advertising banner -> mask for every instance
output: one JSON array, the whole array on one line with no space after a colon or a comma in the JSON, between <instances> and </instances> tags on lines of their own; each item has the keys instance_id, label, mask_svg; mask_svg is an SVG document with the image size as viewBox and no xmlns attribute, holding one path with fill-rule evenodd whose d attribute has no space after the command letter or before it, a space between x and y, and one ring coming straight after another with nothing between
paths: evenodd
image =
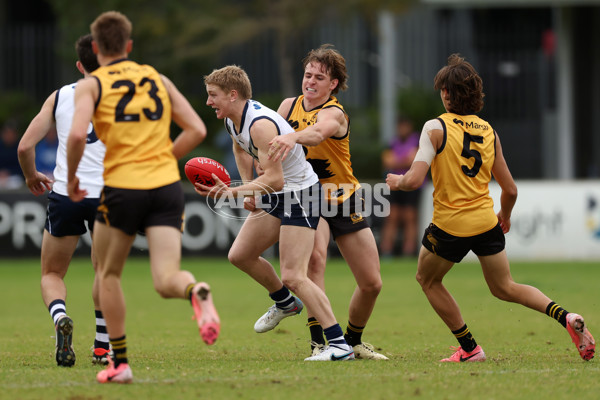
<instances>
[{"instance_id":1,"label":"advertising banner","mask_svg":"<svg viewBox=\"0 0 600 400\"><path fill-rule=\"evenodd\" d=\"M0 195L0 257L39 256L41 246L46 214L46 195L36 197L27 192L5 192ZM243 222L245 210L241 209L231 210L229 217L224 217L213 211L209 205L213 202L194 193L187 193L186 197L184 230L182 238L182 255L226 255ZM77 248L76 255L89 255L91 240L89 233L81 237ZM134 243L133 252L145 252L147 245L145 238L139 234Z\"/></svg>"},{"instance_id":2,"label":"advertising banner","mask_svg":"<svg viewBox=\"0 0 600 400\"><path fill-rule=\"evenodd\" d=\"M507 256L512 260L600 260L600 181L518 181L518 200L513 210L511 231L506 235ZM224 200L208 200L192 192L185 195L185 221L182 239L182 255L226 256L247 214L242 205L222 204ZM0 257L39 256L46 213L46 196L36 197L25 191L19 192L5 192L0 195ZM371 193L367 191L364 197L369 200L365 214L372 226L376 239L380 236L379 231L389 205L378 192ZM425 187L421 196L419 237L432 219L432 184ZM87 233L81 238L76 255L89 255L91 240ZM147 253L147 245L144 236L137 235L132 252ZM501 191L497 184L491 183L490 194L494 200L495 210L499 209ZM330 247L332 256L338 255L333 243ZM466 259L474 261L475 257L471 252Z\"/></svg>"},{"instance_id":3,"label":"advertising banner","mask_svg":"<svg viewBox=\"0 0 600 400\"><path fill-rule=\"evenodd\" d=\"M506 248L509 259L520 260L600 260L600 181L517 181L518 197L511 218L512 229L506 236ZM423 194L420 217L421 233L432 219L432 189L431 184ZM497 212L500 207L500 187L494 183L490 185L490 194L494 201L494 208ZM476 259L471 252L467 258Z\"/></svg>"}]
</instances>

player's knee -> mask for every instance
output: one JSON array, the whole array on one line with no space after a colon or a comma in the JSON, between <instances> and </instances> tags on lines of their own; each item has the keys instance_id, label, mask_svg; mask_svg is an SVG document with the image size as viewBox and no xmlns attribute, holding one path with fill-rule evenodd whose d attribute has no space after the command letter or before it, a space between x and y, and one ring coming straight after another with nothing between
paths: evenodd
<instances>
[{"instance_id":1,"label":"player's knee","mask_svg":"<svg viewBox=\"0 0 600 400\"><path fill-rule=\"evenodd\" d=\"M373 296L377 296L381 291L382 287L382 281L380 276L376 277L374 277L368 281L360 282L358 286L362 292Z\"/></svg>"},{"instance_id":2,"label":"player's knee","mask_svg":"<svg viewBox=\"0 0 600 400\"><path fill-rule=\"evenodd\" d=\"M293 275L289 276L282 276L282 282L284 286L288 288L291 292L297 293L298 288L300 287L307 278L303 278L299 276Z\"/></svg>"},{"instance_id":3,"label":"player's knee","mask_svg":"<svg viewBox=\"0 0 600 400\"><path fill-rule=\"evenodd\" d=\"M162 282L155 282L154 285L155 290L161 297L162 298L166 299L171 297L169 292L166 287Z\"/></svg>"},{"instance_id":4,"label":"player's knee","mask_svg":"<svg viewBox=\"0 0 600 400\"><path fill-rule=\"evenodd\" d=\"M174 288L179 285L177 285L177 274L173 273L166 273L166 272L155 277L153 282L155 291L164 299L177 297L178 291Z\"/></svg>"},{"instance_id":5,"label":"player's knee","mask_svg":"<svg viewBox=\"0 0 600 400\"><path fill-rule=\"evenodd\" d=\"M415 276L416 281L422 286L423 286L423 277L418 271Z\"/></svg>"},{"instance_id":6,"label":"player's knee","mask_svg":"<svg viewBox=\"0 0 600 400\"><path fill-rule=\"evenodd\" d=\"M314 281L318 281L320 276L321 278L324 274L324 268L317 266L312 267L312 269L310 265L307 271L307 275L310 279Z\"/></svg>"},{"instance_id":7,"label":"player's knee","mask_svg":"<svg viewBox=\"0 0 600 400\"><path fill-rule=\"evenodd\" d=\"M238 267L243 264L244 256L234 248L232 247L229 252L228 255L228 259L230 263Z\"/></svg>"},{"instance_id":8,"label":"player's knee","mask_svg":"<svg viewBox=\"0 0 600 400\"><path fill-rule=\"evenodd\" d=\"M326 261L326 255L323 255L318 252L313 252L310 258L308 265L308 276L319 276L323 274L325 269Z\"/></svg>"},{"instance_id":9,"label":"player's knee","mask_svg":"<svg viewBox=\"0 0 600 400\"><path fill-rule=\"evenodd\" d=\"M379 278L373 285L372 288L372 292L377 294L377 295L381 292L382 288L382 281L380 277Z\"/></svg>"},{"instance_id":10,"label":"player's knee","mask_svg":"<svg viewBox=\"0 0 600 400\"><path fill-rule=\"evenodd\" d=\"M490 291L492 295L501 300L506 301L512 301L513 297L511 293L510 286L508 285L504 285L506 286L489 286Z\"/></svg>"},{"instance_id":11,"label":"player's knee","mask_svg":"<svg viewBox=\"0 0 600 400\"><path fill-rule=\"evenodd\" d=\"M418 271L415 277L417 281L420 285L423 291L425 291L431 288L431 285L432 281L422 274Z\"/></svg>"}]
</instances>

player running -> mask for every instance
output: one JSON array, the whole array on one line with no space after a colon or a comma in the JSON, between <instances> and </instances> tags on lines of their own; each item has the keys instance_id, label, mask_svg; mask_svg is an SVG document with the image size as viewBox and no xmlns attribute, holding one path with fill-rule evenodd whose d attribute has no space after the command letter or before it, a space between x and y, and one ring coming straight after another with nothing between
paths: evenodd
<instances>
[{"instance_id":1,"label":"player running","mask_svg":"<svg viewBox=\"0 0 600 400\"><path fill-rule=\"evenodd\" d=\"M103 162L105 151L105 145L97 139L92 123L88 124L85 148L82 160L77 171L82 186L88 193L83 201L74 204L68 197L66 148L73 115L73 100L76 83L64 86L51 94L45 102L40 111L32 121L20 141L18 151L19 161L29 189L36 197L49 190L46 222L42 240L41 261L41 285L42 298L54 321L56 336L55 357L57 365L69 367L75 365L76 357L72 344L74 324L72 319L67 315L66 306L67 289L64 280L72 257L81 236L88 230L92 233L103 182ZM100 306L98 291L98 279L95 275L92 291L96 323L96 335L92 352L92 363L108 364L109 344L105 321ZM35 169L35 146L46 136L51 129L56 129L59 144L56 155L56 166L53 173L54 180ZM88 34L79 38L75 45L78 58L75 66L86 77L99 67L96 56L92 50L92 37ZM92 248L91 258L94 271L97 271L97 260Z\"/></svg>"},{"instance_id":2,"label":"player running","mask_svg":"<svg viewBox=\"0 0 600 400\"><path fill-rule=\"evenodd\" d=\"M285 120L274 111L251 99L252 93L251 85L246 72L236 66L227 66L213 72L204 78L208 96L207 105L214 108L217 118L225 120L225 126L231 137L237 165L244 184L234 187L227 187L213 174L218 184L211 188L197 183L195 188L199 194L212 197L231 196L247 193L255 193L261 202L257 205L255 197L246 195L245 206L251 212L245 221L229 252L229 261L249 275L264 287L275 304L254 326L259 331L272 329L282 318L300 313L304 302L315 314L323 324L328 345L321 354L304 359L308 361L333 361L354 359L354 352L347 343L333 313L327 295L307 275L308 264L320 215L321 189L317 176L305 158L301 146L296 146L284 162L271 160L267 155L270 141L276 136L289 134L294 131ZM261 256L263 252L279 241L281 280L268 260ZM253 159L260 164L262 174L253 180Z\"/></svg>"},{"instance_id":3,"label":"player running","mask_svg":"<svg viewBox=\"0 0 600 400\"><path fill-rule=\"evenodd\" d=\"M78 82L75 93L75 112L67 146L68 176L68 194L73 201L81 201L86 194L75 173L85 146L87 126L92 119L98 138L107 146L104 162L104 186L96 220L93 240L99 263L100 284L99 289L101 308L105 317L110 342L114 355L107 369L97 374L99 383L128 383L132 381L132 372L128 363L127 342L125 332L125 302L121 284L122 271L138 231L143 230L148 241L151 270L155 289L163 298L182 298L191 301L202 339L208 344L214 343L220 332L220 321L213 304L209 284L197 281L191 273L180 269L181 251L181 234L184 205L184 198L177 160L197 146L206 137L206 126L174 84L149 65L141 65L127 58L132 48L131 32L132 26L128 18L119 12L111 11L100 14L91 25L93 44L100 66L91 77ZM183 130L173 142L169 139L172 120Z\"/></svg>"},{"instance_id":4,"label":"player running","mask_svg":"<svg viewBox=\"0 0 600 400\"><path fill-rule=\"evenodd\" d=\"M430 167L434 190L433 199L434 209L432 222L425 231L418 261L417 279L432 306L457 339L459 346L449 358L444 358L440 362L474 362L487 360L484 351L477 343L462 317L457 303L442 282L446 273L470 251L474 252L480 261L485 279L492 294L502 300L517 303L546 314L555 319L567 330L583 359L587 361L594 357L595 342L582 317L561 307L536 288L513 281L505 248L505 235L511 228L511 214L517 198L517 188L504 158L499 136L489 123L476 115L483 107L483 82L474 67L457 54L448 57L448 64L439 70L434 80L434 88L439 91L446 113L425 123L421 134L419 150L409 171L403 175L388 174L386 181L392 190L415 190L421 186ZM488 188L492 175L502 189L499 212L495 214Z\"/></svg>"}]
</instances>

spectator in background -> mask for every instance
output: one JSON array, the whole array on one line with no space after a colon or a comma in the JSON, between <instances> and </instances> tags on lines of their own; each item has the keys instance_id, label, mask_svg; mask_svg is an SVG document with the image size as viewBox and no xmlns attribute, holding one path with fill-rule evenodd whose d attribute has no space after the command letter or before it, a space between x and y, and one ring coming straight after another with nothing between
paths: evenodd
<instances>
[{"instance_id":1,"label":"spectator in background","mask_svg":"<svg viewBox=\"0 0 600 400\"><path fill-rule=\"evenodd\" d=\"M21 187L23 183L17 152L19 137L16 121L9 120L3 125L0 135L0 189L13 189Z\"/></svg>"},{"instance_id":2,"label":"spectator in background","mask_svg":"<svg viewBox=\"0 0 600 400\"><path fill-rule=\"evenodd\" d=\"M421 188L410 192L398 191L392 191L389 196L390 206L390 215L385 219L382 229L380 248L383 257L393 256L398 230L402 228L402 256L416 256L417 244L418 210ZM382 164L387 173L402 175L408 171L413 161L419 145L419 133L415 131L412 120L405 117L400 117L397 122L396 129L396 136L391 142L388 148L382 152Z\"/></svg>"}]
</instances>

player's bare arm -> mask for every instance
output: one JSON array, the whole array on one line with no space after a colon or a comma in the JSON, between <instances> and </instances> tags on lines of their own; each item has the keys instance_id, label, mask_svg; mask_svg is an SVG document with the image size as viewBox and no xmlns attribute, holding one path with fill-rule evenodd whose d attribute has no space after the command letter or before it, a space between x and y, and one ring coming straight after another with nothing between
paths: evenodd
<instances>
[{"instance_id":1,"label":"player's bare arm","mask_svg":"<svg viewBox=\"0 0 600 400\"><path fill-rule=\"evenodd\" d=\"M255 195L270 193L281 190L284 184L283 171L280 161L269 160L267 153L269 147L269 143L278 133L275 125L270 121L263 119L255 122L252 126L250 133L254 145L258 150L258 155L259 161L265 173L249 182L237 187L227 187L213 174L216 184L212 187L208 187L199 183L195 184L196 192L204 196L215 197L225 196L229 194L235 196L251 193Z\"/></svg>"},{"instance_id":2,"label":"player's bare arm","mask_svg":"<svg viewBox=\"0 0 600 400\"><path fill-rule=\"evenodd\" d=\"M502 190L501 193L500 202L501 208L497 214L499 222L504 233L508 233L511 226L511 221L510 221L512 210L516 202L518 193L517 187L504 158L500 141L498 134L496 132L496 157L492 169L492 174Z\"/></svg>"},{"instance_id":3,"label":"player's bare arm","mask_svg":"<svg viewBox=\"0 0 600 400\"><path fill-rule=\"evenodd\" d=\"M29 125L19 143L18 150L18 159L25 178L26 185L33 194L37 196L43 194L45 190L50 190L53 180L37 170L35 164L35 146L46 136L48 132L54 125L53 111L56 92L55 90L45 101L40 111L34 118Z\"/></svg>"},{"instance_id":4,"label":"player's bare arm","mask_svg":"<svg viewBox=\"0 0 600 400\"><path fill-rule=\"evenodd\" d=\"M391 190L395 190L412 191L418 189L423 183L429 169L429 165L425 162L421 161L417 161L412 164L409 170L404 175L388 174L386 178L386 182Z\"/></svg>"},{"instance_id":5,"label":"player's bare arm","mask_svg":"<svg viewBox=\"0 0 600 400\"><path fill-rule=\"evenodd\" d=\"M268 153L271 143L274 138L289 135L278 135L278 131L275 124L271 121L263 119L254 123L250 133L254 144L258 150L258 161L264 173L254 180L261 183L261 185L265 185L273 191L278 191L283 189L284 183L283 169L281 164L281 160L269 159Z\"/></svg>"},{"instance_id":6,"label":"player's bare arm","mask_svg":"<svg viewBox=\"0 0 600 400\"><path fill-rule=\"evenodd\" d=\"M289 113L290 113L292 105L295 99L294 97L290 98L287 98L283 100L278 109L277 112L280 115L284 118L287 118Z\"/></svg>"},{"instance_id":7,"label":"player's bare arm","mask_svg":"<svg viewBox=\"0 0 600 400\"><path fill-rule=\"evenodd\" d=\"M317 115L317 122L303 130L286 135L280 135L276 137L271 141L269 151L269 157L275 160L280 158L283 160L296 143L307 146L316 146L328 138L333 137L342 137L347 133L348 127L348 122L343 111L336 107L330 107L319 111ZM278 111L282 116L280 110L285 109L283 102Z\"/></svg>"},{"instance_id":8,"label":"player's bare arm","mask_svg":"<svg viewBox=\"0 0 600 400\"><path fill-rule=\"evenodd\" d=\"M252 156L245 152L243 148L238 145L235 141L233 141L232 148L238 171L243 182L248 182L252 181L254 176L252 171L254 160Z\"/></svg>"},{"instance_id":9,"label":"player's bare arm","mask_svg":"<svg viewBox=\"0 0 600 400\"><path fill-rule=\"evenodd\" d=\"M409 170L406 174L401 175L389 173L386 178L386 182L391 190L413 191L421 187L427 175L430 166L438 150L441 146L443 142L443 131L434 127L433 123L438 123L436 120L426 122L422 131L418 150L413 162Z\"/></svg>"},{"instance_id":10,"label":"player's bare arm","mask_svg":"<svg viewBox=\"0 0 600 400\"><path fill-rule=\"evenodd\" d=\"M280 158L283 160L289 151L294 146L296 142L296 138L289 133L286 138L278 139L281 141L276 143L275 141L272 142L268 151L268 157L274 160ZM277 111L283 118L287 118L287 117L291 110L292 105L295 99L296 98L287 98L282 101Z\"/></svg>"},{"instance_id":11,"label":"player's bare arm","mask_svg":"<svg viewBox=\"0 0 600 400\"><path fill-rule=\"evenodd\" d=\"M92 119L94 111L94 106L99 94L98 82L93 78L87 78L79 81L75 89L74 100L75 106L73 120L67 143L67 163L68 167L67 182L67 186L69 197L74 201L80 201L84 199L88 191L79 189L79 181L76 175L76 172L84 152L87 138L87 130Z\"/></svg>"},{"instance_id":12,"label":"player's bare arm","mask_svg":"<svg viewBox=\"0 0 600 400\"><path fill-rule=\"evenodd\" d=\"M205 138L207 134L206 126L200 117L195 111L189 102L171 81L163 75L160 75L170 97L172 106L172 119L182 130L173 143L173 153L178 160L187 154L200 144Z\"/></svg>"},{"instance_id":13,"label":"player's bare arm","mask_svg":"<svg viewBox=\"0 0 600 400\"><path fill-rule=\"evenodd\" d=\"M253 168L257 163L252 156L247 153L234 141L232 140L233 152L236 162L240 176L243 182L250 182L254 177ZM249 211L253 211L256 210L256 200L254 195L249 195L244 197L244 208Z\"/></svg>"}]
</instances>

